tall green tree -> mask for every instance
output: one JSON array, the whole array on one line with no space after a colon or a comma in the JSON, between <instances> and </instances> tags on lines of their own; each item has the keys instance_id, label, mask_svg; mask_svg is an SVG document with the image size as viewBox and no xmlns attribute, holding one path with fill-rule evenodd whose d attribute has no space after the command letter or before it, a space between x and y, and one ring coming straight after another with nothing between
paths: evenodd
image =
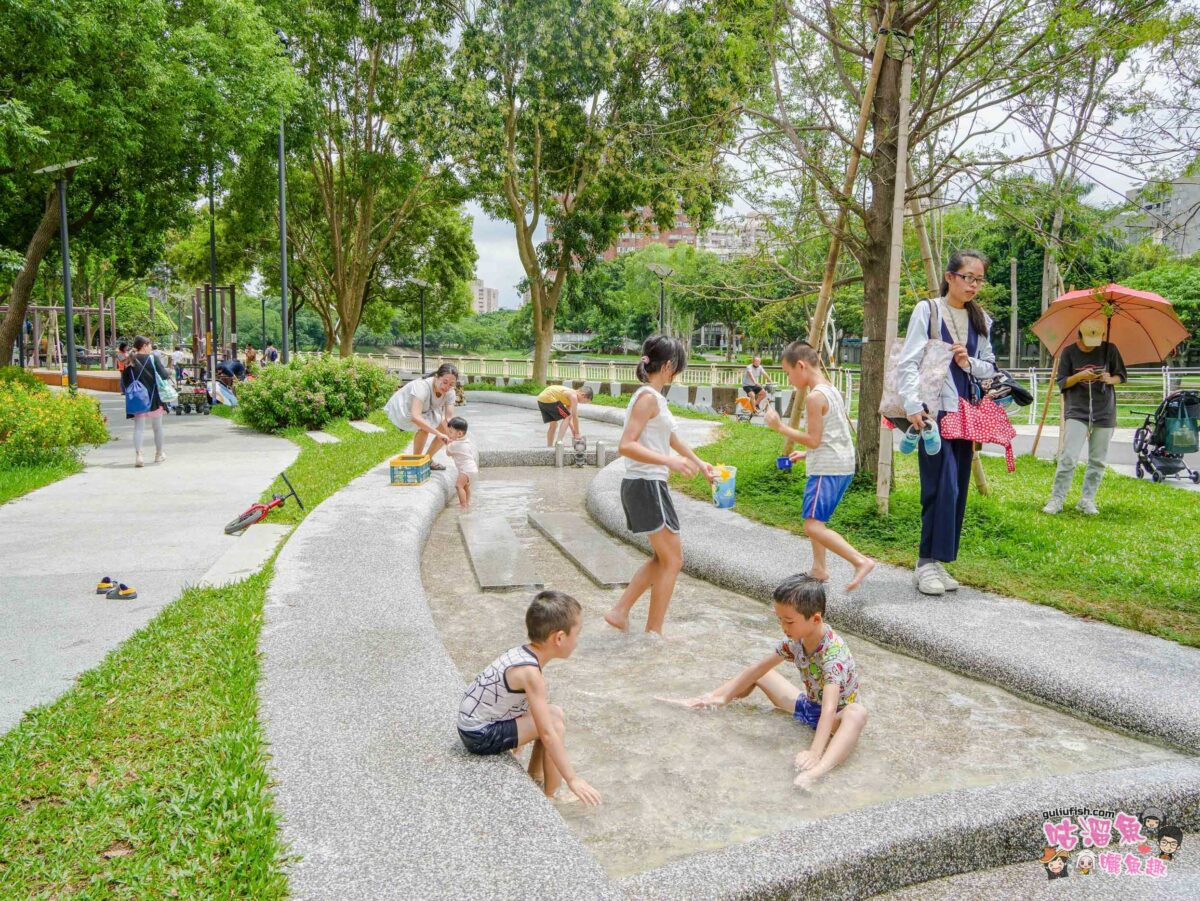
<instances>
[{"instance_id":1,"label":"tall green tree","mask_svg":"<svg viewBox=\"0 0 1200 901\"><path fill-rule=\"evenodd\" d=\"M416 297L414 292L401 287L406 277L415 276L431 283L427 300L433 310L463 314L464 282L472 277L475 259L469 224L460 207L466 195L452 168L447 137L451 117L447 62L453 3L434 0L346 3L339 0L316 0L297 7L284 6L294 23L290 31L295 62L308 88L310 135L293 151L289 185L289 226L292 230L295 270L289 273L325 326L327 348L336 345L343 356L353 352L353 338L369 305Z\"/></svg>"},{"instance_id":2,"label":"tall green tree","mask_svg":"<svg viewBox=\"0 0 1200 901\"><path fill-rule=\"evenodd\" d=\"M253 0L196 0L184 4L159 0L72 0L6 0L0 17L0 245L23 253L23 264L9 291L9 310L0 326L0 354L7 353L18 333L41 265L57 238L59 216L52 175L34 174L39 168L84 159L86 164L62 173L70 182L69 230L102 246L104 234L120 236L112 260L119 269L134 272L157 254L167 229L183 220L208 170L259 140L259 135L273 126L295 80L279 54L277 41Z\"/></svg>"},{"instance_id":3,"label":"tall green tree","mask_svg":"<svg viewBox=\"0 0 1200 901\"><path fill-rule=\"evenodd\" d=\"M963 191L1014 163L1046 156L1055 146L1016 150L996 137L996 117L1011 117L1015 98L1043 91L1057 81L1064 85L1092 59L1162 39L1172 12L1165 0L999 0L983 5L965 0L874 0L866 4L832 3L822 0L777 0L772 17L778 27L769 43L771 88L763 103L746 108L755 128L762 169L783 174L775 180L831 229L835 222L828 209L844 209L849 221L840 237L863 274L864 337L857 451L859 470L873 473L877 465L880 421L876 413L882 390L893 212L897 173L902 62L907 54L913 59L909 131L910 160L915 176L906 187L905 202L941 203L951 186ZM877 33L890 12L890 31L868 117L860 184L848 195L842 187Z\"/></svg>"},{"instance_id":4,"label":"tall green tree","mask_svg":"<svg viewBox=\"0 0 1200 901\"><path fill-rule=\"evenodd\" d=\"M708 221L726 189L718 152L735 135L736 109L749 84L761 74L754 35L731 27L723 3L682 2L670 5L633 0L478 0L463 5L459 21L461 40L453 68L461 126L455 152L481 205L489 214L512 222L531 300L535 344L533 378L544 382L555 323L569 272L592 261L627 227L639 227L645 208L660 228L669 227L681 207L695 224Z\"/></svg>"}]
</instances>

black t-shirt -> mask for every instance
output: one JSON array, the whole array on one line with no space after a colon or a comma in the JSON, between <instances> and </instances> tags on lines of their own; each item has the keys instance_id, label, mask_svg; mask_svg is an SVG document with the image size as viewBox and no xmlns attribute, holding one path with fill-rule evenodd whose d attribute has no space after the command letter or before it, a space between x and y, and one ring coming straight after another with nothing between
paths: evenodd
<instances>
[{"instance_id":1,"label":"black t-shirt","mask_svg":"<svg viewBox=\"0 0 1200 901\"><path fill-rule=\"evenodd\" d=\"M1072 343L1061 352L1057 377L1059 386L1062 391L1065 408L1065 418L1085 422L1098 427L1117 427L1115 387L1098 380L1080 382L1068 389L1064 386L1069 377L1085 370L1090 370L1119 376L1123 382L1127 380L1125 364L1117 348L1113 344L1103 343L1095 349L1081 350L1077 343Z\"/></svg>"}]
</instances>

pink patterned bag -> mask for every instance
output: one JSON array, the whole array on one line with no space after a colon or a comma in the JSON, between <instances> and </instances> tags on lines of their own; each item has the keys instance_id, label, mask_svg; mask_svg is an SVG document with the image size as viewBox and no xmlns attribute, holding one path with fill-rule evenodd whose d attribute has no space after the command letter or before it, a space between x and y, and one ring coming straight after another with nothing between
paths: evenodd
<instances>
[{"instance_id":1,"label":"pink patterned bag","mask_svg":"<svg viewBox=\"0 0 1200 901\"><path fill-rule=\"evenodd\" d=\"M1016 433L1004 410L987 396L975 403L960 397L958 410L947 414L941 419L940 430L941 436L946 439L998 444L1004 447L1007 469L1012 473L1015 469L1014 456L1011 443Z\"/></svg>"}]
</instances>

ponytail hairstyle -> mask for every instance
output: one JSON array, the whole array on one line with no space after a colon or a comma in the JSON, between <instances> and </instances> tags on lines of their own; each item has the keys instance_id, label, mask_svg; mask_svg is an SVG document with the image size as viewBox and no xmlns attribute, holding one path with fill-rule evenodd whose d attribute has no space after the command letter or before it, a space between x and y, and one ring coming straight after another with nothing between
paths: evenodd
<instances>
[{"instance_id":1,"label":"ponytail hairstyle","mask_svg":"<svg viewBox=\"0 0 1200 901\"><path fill-rule=\"evenodd\" d=\"M973 259L979 261L983 266L985 271L990 262L986 255L977 250L965 249L954 252L949 259L945 271L949 273L958 273L967 259ZM977 334L982 337L987 337L989 333L986 317L980 304L973 299L966 302L966 309L968 313L971 325ZM940 297L946 297L949 290L948 280L944 273L940 288Z\"/></svg>"},{"instance_id":2,"label":"ponytail hairstyle","mask_svg":"<svg viewBox=\"0 0 1200 901\"><path fill-rule=\"evenodd\" d=\"M425 376L426 378L431 377L437 378L448 374L456 377L456 382L459 376L459 372L453 364L447 363L442 363L436 371Z\"/></svg>"},{"instance_id":3,"label":"ponytail hairstyle","mask_svg":"<svg viewBox=\"0 0 1200 901\"><path fill-rule=\"evenodd\" d=\"M643 383L648 382L649 375L659 371L668 363L672 363L675 376L682 373L687 363L687 352L685 346L679 339L666 335L654 335L646 339L642 347L642 355L636 370L638 380Z\"/></svg>"}]
</instances>

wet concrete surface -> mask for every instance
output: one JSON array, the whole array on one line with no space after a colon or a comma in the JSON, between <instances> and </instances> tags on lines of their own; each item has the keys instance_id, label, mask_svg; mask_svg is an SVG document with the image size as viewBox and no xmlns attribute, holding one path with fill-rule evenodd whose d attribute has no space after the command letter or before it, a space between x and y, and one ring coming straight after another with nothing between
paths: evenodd
<instances>
[{"instance_id":1,"label":"wet concrete surface","mask_svg":"<svg viewBox=\"0 0 1200 901\"><path fill-rule=\"evenodd\" d=\"M558 806L563 815L613 877L638 872L698 851L724 847L837 813L926 793L989 785L1054 774L1079 773L1179 759L1175 753L1035 705L1001 690L846 635L862 677L862 698L871 716L858 750L810 795L792 788L792 756L810 744L812 731L771 708L761 693L716 711L695 712L666 705L655 696L685 697L703 693L769 652L780 634L771 611L761 603L682 575L668 617L669 641L615 632L600 619L621 591L597 587L527 522L529 511L582 511L585 488L595 469L484 469L476 488L473 511L504 515L550 587L573 593L584 606L584 633L575 656L547 667L551 699L567 712L567 746L578 771L605 795L605 804L595 811L567 801ZM422 574L435 623L465 683L505 649L525 641L524 614L533 591L481 592L475 588L457 525L459 510L454 504L436 521L423 557ZM645 616L645 599L634 609L633 624ZM782 665L779 671L798 682L798 674Z\"/></svg>"}]
</instances>

